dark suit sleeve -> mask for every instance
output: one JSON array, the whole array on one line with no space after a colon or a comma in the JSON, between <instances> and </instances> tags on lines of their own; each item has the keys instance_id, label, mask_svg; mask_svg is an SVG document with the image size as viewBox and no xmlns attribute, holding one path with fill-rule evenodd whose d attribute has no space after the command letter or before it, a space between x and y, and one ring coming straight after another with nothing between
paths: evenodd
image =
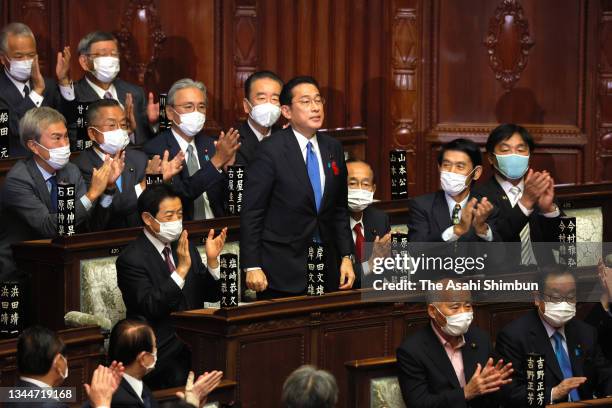
<instances>
[{"instance_id":1,"label":"dark suit sleeve","mask_svg":"<svg viewBox=\"0 0 612 408\"><path fill-rule=\"evenodd\" d=\"M424 362L417 358L415 351L409 352L402 347L397 349L397 359L399 371L399 381L402 394L405 402L408 407L415 408L436 408L465 407L467 406L462 389L458 389L442 391L435 393L430 392L430 388L427 379L427 371L424 366Z\"/></svg>"},{"instance_id":2,"label":"dark suit sleeve","mask_svg":"<svg viewBox=\"0 0 612 408\"><path fill-rule=\"evenodd\" d=\"M336 181L339 183L338 191L336 196L335 211L335 221L336 243L338 250L338 254L341 256L352 254L353 250L353 246L352 235L350 227L348 209L348 198L347 171L346 164L343 157L342 149L338 148L336 154L339 159L339 180Z\"/></svg>"},{"instance_id":3,"label":"dark suit sleeve","mask_svg":"<svg viewBox=\"0 0 612 408\"><path fill-rule=\"evenodd\" d=\"M215 302L220 300L220 282L215 279L207 268L203 263L201 255L195 246L196 245L190 244L190 250L192 261L192 267L190 273L196 273L200 278L202 287L198 289L202 296L202 302Z\"/></svg>"},{"instance_id":4,"label":"dark suit sleeve","mask_svg":"<svg viewBox=\"0 0 612 408\"><path fill-rule=\"evenodd\" d=\"M408 228L408 237L410 242L441 242L442 240L441 233L432 232L431 227L431 221L427 211L420 204L419 200L413 199L409 201L409 211L407 224Z\"/></svg>"},{"instance_id":5,"label":"dark suit sleeve","mask_svg":"<svg viewBox=\"0 0 612 408\"><path fill-rule=\"evenodd\" d=\"M496 351L499 357L504 359L505 363L511 362L514 370L512 377L512 382L503 386L500 391L502 400L508 402L508 406L522 406L526 400L526 383L523 363L525 356L521 347L521 343L518 337L510 333L506 330L502 330L497 336L496 345Z\"/></svg>"},{"instance_id":6,"label":"dark suit sleeve","mask_svg":"<svg viewBox=\"0 0 612 408\"><path fill-rule=\"evenodd\" d=\"M246 174L243 202L241 213L240 244L241 264L241 268L262 267L261 252L261 241L264 223L270 196L273 190L276 170L272 156L267 147L270 144L265 141L262 145L258 156L250 166Z\"/></svg>"},{"instance_id":7,"label":"dark suit sleeve","mask_svg":"<svg viewBox=\"0 0 612 408\"><path fill-rule=\"evenodd\" d=\"M125 304L127 309L136 311L150 321L167 317L170 313L181 310L180 306L184 298L181 289L172 279L169 274L161 286L153 286L147 272L146 258L144 253L137 253L135 246L133 252L121 254L116 262L118 285L122 293Z\"/></svg>"},{"instance_id":8,"label":"dark suit sleeve","mask_svg":"<svg viewBox=\"0 0 612 408\"><path fill-rule=\"evenodd\" d=\"M141 144L145 142L150 139L154 135L149 124L147 112L147 98L144 91L140 86L135 88L133 97L135 113L137 124L136 135L135 135L137 143Z\"/></svg>"}]
</instances>

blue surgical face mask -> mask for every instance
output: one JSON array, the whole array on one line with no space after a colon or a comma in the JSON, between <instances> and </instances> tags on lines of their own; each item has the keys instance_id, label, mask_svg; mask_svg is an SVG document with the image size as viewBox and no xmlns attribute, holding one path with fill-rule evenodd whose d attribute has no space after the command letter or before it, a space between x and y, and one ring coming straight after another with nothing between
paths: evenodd
<instances>
[{"instance_id":1,"label":"blue surgical face mask","mask_svg":"<svg viewBox=\"0 0 612 408\"><path fill-rule=\"evenodd\" d=\"M527 171L529 166L529 155L510 154L504 155L499 155L495 154L497 161L497 165L496 167L500 172L503 175L507 178L512 180L516 180L522 178Z\"/></svg>"}]
</instances>

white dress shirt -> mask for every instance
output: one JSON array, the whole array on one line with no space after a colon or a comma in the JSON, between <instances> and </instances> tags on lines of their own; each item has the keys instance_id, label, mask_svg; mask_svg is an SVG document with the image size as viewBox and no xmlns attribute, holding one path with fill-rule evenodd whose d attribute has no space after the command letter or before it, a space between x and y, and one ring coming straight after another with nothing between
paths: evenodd
<instances>
[{"instance_id":1,"label":"white dress shirt","mask_svg":"<svg viewBox=\"0 0 612 408\"><path fill-rule=\"evenodd\" d=\"M44 388L51 388L51 386L50 385L43 382L42 381L27 377L22 376L21 378L20 376L20 380L36 385L37 387Z\"/></svg>"},{"instance_id":2,"label":"white dress shirt","mask_svg":"<svg viewBox=\"0 0 612 408\"><path fill-rule=\"evenodd\" d=\"M265 138L271 135L271 128L269 128L267 134L265 134L265 135L259 132L251 123L251 119L250 118L246 121L248 125L255 135L260 142Z\"/></svg>"},{"instance_id":3,"label":"white dress shirt","mask_svg":"<svg viewBox=\"0 0 612 408\"><path fill-rule=\"evenodd\" d=\"M513 194L510 190L515 187L511 182L505 179L499 175L495 173L495 178L502 188L506 194L513 208L517 203L525 216L529 217L533 213L533 209L529 210L520 202L525 186L524 179L522 179L516 186L520 190L518 195ZM555 211L547 213L540 213L544 216L548 218L554 218L560 216L560 212L557 208Z\"/></svg>"},{"instance_id":4,"label":"white dress shirt","mask_svg":"<svg viewBox=\"0 0 612 408\"><path fill-rule=\"evenodd\" d=\"M40 107L44 101L44 97L33 90L32 86L30 81L22 82L16 80L7 72L5 67L5 72L10 81L15 85L18 90L24 97L29 96L32 101L36 107ZM67 101L71 101L75 99L75 95L74 90L72 82L69 86L63 86L58 84L60 92L63 98L67 100ZM29 94L25 95L24 87L25 88L26 84L30 90Z\"/></svg>"},{"instance_id":5,"label":"white dress shirt","mask_svg":"<svg viewBox=\"0 0 612 408\"><path fill-rule=\"evenodd\" d=\"M349 220L353 241L356 245L356 233L354 230L355 225L359 224L361 226L361 230L364 237L364 252L367 245L373 245L373 243L366 243L365 238L365 227L363 223L363 213L362 216L357 222L352 216L349 216ZM363 270L364 275L369 275L371 271L370 272L368 260L364 260L366 261L361 262L362 272Z\"/></svg>"},{"instance_id":6,"label":"white dress shirt","mask_svg":"<svg viewBox=\"0 0 612 408\"><path fill-rule=\"evenodd\" d=\"M136 183L134 187L135 189L136 196L137 198L142 194L143 190L140 184L141 183ZM105 157L105 153L104 153L96 147L93 147L94 151L98 156L104 163Z\"/></svg>"},{"instance_id":7,"label":"white dress shirt","mask_svg":"<svg viewBox=\"0 0 612 408\"><path fill-rule=\"evenodd\" d=\"M193 137L190 142L188 142L171 128L171 131L177 142L181 150L185 155L184 167L187 167L187 163L190 159L189 155L187 151L189 145L193 147L193 157L196 161L198 168L202 168L200 164L198 155L198 151ZM205 218L210 219L214 218L214 214L210 205L210 201L209 200L206 192L203 193L205 208ZM218 169L219 173L223 171Z\"/></svg>"},{"instance_id":8,"label":"white dress shirt","mask_svg":"<svg viewBox=\"0 0 612 408\"><path fill-rule=\"evenodd\" d=\"M325 173L322 160L321 153L319 148L316 134L309 139L304 135L293 129L295 135L297 140L305 163L306 163L307 152L307 148L308 142L312 142L313 150L316 155L318 160L320 177L321 185L321 192L323 196L325 181Z\"/></svg>"},{"instance_id":9,"label":"white dress shirt","mask_svg":"<svg viewBox=\"0 0 612 408\"><path fill-rule=\"evenodd\" d=\"M115 99L119 103L122 108L124 108L124 107L118 97L118 95L115 87L113 83L112 82L107 90L105 90L94 83L86 76L85 77L86 81L94 91L99 98L101 99L105 99L104 95L108 92L110 92L114 100Z\"/></svg>"},{"instance_id":10,"label":"white dress shirt","mask_svg":"<svg viewBox=\"0 0 612 408\"><path fill-rule=\"evenodd\" d=\"M557 330L561 335L562 339L561 342L562 346L567 354L569 359L569 356L564 326L557 329L553 327L549 324L539 315L541 321L543 324L548 336L550 342L554 353L555 349L555 342L552 336ZM550 403L553 403L552 394L552 388L550 393Z\"/></svg>"},{"instance_id":11,"label":"white dress shirt","mask_svg":"<svg viewBox=\"0 0 612 408\"><path fill-rule=\"evenodd\" d=\"M136 378L126 373L123 373L123 377L126 381L129 384L141 401L143 401L143 397L142 396L144 385L143 386L143 381Z\"/></svg>"},{"instance_id":12,"label":"white dress shirt","mask_svg":"<svg viewBox=\"0 0 612 408\"><path fill-rule=\"evenodd\" d=\"M459 203L457 203L453 197L445 193L445 196L451 220L455 205L459 204L461 208L458 213L458 216L460 219L462 210L468 202L469 195L465 198ZM449 242L453 242L458 240L459 236L454 233L454 225L452 225L442 232L442 240ZM480 238L486 241L491 242L493 238L492 232L490 228L487 223L487 232L484 234L477 234Z\"/></svg>"}]
</instances>

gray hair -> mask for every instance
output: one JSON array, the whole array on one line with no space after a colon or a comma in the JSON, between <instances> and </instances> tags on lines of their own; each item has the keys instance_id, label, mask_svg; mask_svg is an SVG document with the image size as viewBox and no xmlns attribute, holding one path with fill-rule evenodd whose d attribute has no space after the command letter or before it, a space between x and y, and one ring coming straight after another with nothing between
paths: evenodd
<instances>
[{"instance_id":1,"label":"gray hair","mask_svg":"<svg viewBox=\"0 0 612 408\"><path fill-rule=\"evenodd\" d=\"M9 35L18 36L28 36L32 37L35 42L35 37L33 33L30 28L26 25L22 23L18 22L13 22L5 26L0 32L0 53L7 54L8 50L8 39Z\"/></svg>"},{"instance_id":2,"label":"gray hair","mask_svg":"<svg viewBox=\"0 0 612 408\"><path fill-rule=\"evenodd\" d=\"M108 32L100 31L95 31L89 33L82 38L79 42L78 47L78 51L79 55L86 55L90 53L92 44L103 41L114 41L117 43L116 37L112 34Z\"/></svg>"},{"instance_id":3,"label":"gray hair","mask_svg":"<svg viewBox=\"0 0 612 408\"><path fill-rule=\"evenodd\" d=\"M50 107L43 106L43 107L29 109L19 122L19 134L21 143L27 150L27 141L32 140L39 143L41 138L42 133L49 125L61 122L66 124L66 119L61 113Z\"/></svg>"},{"instance_id":4,"label":"gray hair","mask_svg":"<svg viewBox=\"0 0 612 408\"><path fill-rule=\"evenodd\" d=\"M338 389L336 381L333 375L328 372L309 365L304 365L295 370L287 379L283 385L282 396L282 406L286 408L333 408L337 404L338 396Z\"/></svg>"},{"instance_id":5,"label":"gray hair","mask_svg":"<svg viewBox=\"0 0 612 408\"><path fill-rule=\"evenodd\" d=\"M189 78L184 78L174 82L169 91L167 97L167 105L173 106L176 92L183 89L190 88L196 88L200 90L204 94L205 98L207 97L206 92L206 87L203 83L199 81L195 81Z\"/></svg>"}]
</instances>

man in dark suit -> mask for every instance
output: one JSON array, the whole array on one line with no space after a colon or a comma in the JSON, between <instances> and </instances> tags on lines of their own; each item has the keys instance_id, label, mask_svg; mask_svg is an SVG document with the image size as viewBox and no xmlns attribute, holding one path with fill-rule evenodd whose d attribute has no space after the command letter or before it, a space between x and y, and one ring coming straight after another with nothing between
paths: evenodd
<instances>
[{"instance_id":1,"label":"man in dark suit","mask_svg":"<svg viewBox=\"0 0 612 408\"><path fill-rule=\"evenodd\" d=\"M546 394L545 404L590 399L595 395L602 397L612 395L612 365L602 354L597 341L597 332L595 328L575 318L576 308L576 279L569 270L554 266L545 267L538 282L539 292L535 301L537 309L510 323L499 332L496 343L496 350L502 358L513 363L515 371L513 382L502 389L506 407L523 407L527 400L525 364L528 353L543 354L545 361L544 377Z\"/></svg>"},{"instance_id":2,"label":"man in dark suit","mask_svg":"<svg viewBox=\"0 0 612 408\"><path fill-rule=\"evenodd\" d=\"M150 389L143 381L147 374L156 370L157 350L155 334L149 325L144 322L124 319L116 323L111 333L108 353L109 359L122 363L125 369L121 382L112 399L112 408L130 408L134 407L151 408L156 408L158 403ZM219 371L212 371L201 376L193 385L193 389L197 394L198 407L204 403L209 392L213 390L219 384L223 373Z\"/></svg>"},{"instance_id":3,"label":"man in dark suit","mask_svg":"<svg viewBox=\"0 0 612 408\"><path fill-rule=\"evenodd\" d=\"M215 301L219 299L219 289L217 281L219 277L219 264L217 258L225 242L226 228L213 240L214 230L210 231L206 242L207 268L203 263L195 245L189 243L186 230L182 228L182 206L180 198L169 185L163 184L147 188L138 198L138 211L145 225L143 233L122 251L116 262L118 287L121 291L126 307L127 318L146 321L153 329L158 342L157 369L144 379L148 386L154 389L174 387L185 383L191 360L189 348L177 336L170 317L172 312L202 308L204 301Z\"/></svg>"},{"instance_id":4,"label":"man in dark suit","mask_svg":"<svg viewBox=\"0 0 612 408\"><path fill-rule=\"evenodd\" d=\"M407 337L397 350L397 359L400 372L399 381L402 394L407 406L413 408L456 407L481 407L486 408L497 406L497 392L502 385L509 383L512 372L512 364L504 365L501 359L494 365L493 352L488 335L479 329L471 326L473 311L470 292L448 289L448 284L456 281L445 279L436 283L443 285L444 290L427 292L427 310L431 323Z\"/></svg>"},{"instance_id":5,"label":"man in dark suit","mask_svg":"<svg viewBox=\"0 0 612 408\"><path fill-rule=\"evenodd\" d=\"M74 98L74 90L68 74L69 69L70 51L69 47L65 47L63 52L58 53L56 71L59 84L53 79L43 77L40 71L34 34L27 25L15 22L7 25L0 32L0 61L4 68L0 73L0 94L7 103L9 111L9 156L21 156L27 154L27 149L22 146L19 140L19 121L29 109L42 106L47 106L57 109L65 115L71 114Z\"/></svg>"},{"instance_id":6,"label":"man in dark suit","mask_svg":"<svg viewBox=\"0 0 612 408\"><path fill-rule=\"evenodd\" d=\"M131 142L138 145L143 144L153 136L151 126L157 122L159 114L159 104L153 104L152 95L146 100L143 89L139 86L117 78L120 68L120 57L117 39L111 34L106 32L96 31L88 34L80 40L78 48L79 56L79 64L85 73L84 77L75 84L76 100L80 102L92 102L99 99L116 99L125 110L134 133L131 137Z\"/></svg>"},{"instance_id":7,"label":"man in dark suit","mask_svg":"<svg viewBox=\"0 0 612 408\"><path fill-rule=\"evenodd\" d=\"M390 244L391 239L389 218L386 213L371 206L376 188L374 181L374 172L368 163L357 160L350 160L346 162L347 170L349 221L352 232L353 253L355 254L355 261L354 266L356 277L354 288L369 287L373 269L372 258L389 256Z\"/></svg>"},{"instance_id":8,"label":"man in dark suit","mask_svg":"<svg viewBox=\"0 0 612 408\"><path fill-rule=\"evenodd\" d=\"M597 329L598 333L598 338L599 344L604 355L608 361L612 361L612 254L606 257L607 262L600 261L597 268L602 290L599 303L594 304L591 310L585 319L585 321Z\"/></svg>"},{"instance_id":9,"label":"man in dark suit","mask_svg":"<svg viewBox=\"0 0 612 408\"><path fill-rule=\"evenodd\" d=\"M100 99L89 105L87 112L88 134L94 145L83 152L73 161L79 168L88 187L91 183L93 170L102 166L106 156L113 157L124 156L125 167L116 182L117 191L110 207L111 214L106 225L98 225L99 230L134 227L143 225L137 210L137 198L146 188L145 174L163 174L164 181L168 182L182 170L183 155L178 153L172 161L168 161L168 153L164 152L164 157L154 156L150 161L143 152L133 149L125 149L129 143L128 132L129 126L126 114L117 101L113 99Z\"/></svg>"},{"instance_id":10,"label":"man in dark suit","mask_svg":"<svg viewBox=\"0 0 612 408\"><path fill-rule=\"evenodd\" d=\"M65 118L58 112L48 107L33 108L25 114L20 123L20 135L23 146L28 149L31 157L17 162L10 170L4 183L2 193L2 212L0 222L3 227L0 233L0 282L16 276L16 269L12 256L11 244L27 240L51 238L57 236L57 183L75 184L75 219L74 224L78 231L106 223L109 215L109 209L115 193L115 183L123 169L123 161L121 157L114 159L107 159L101 167L93 172L91 184L87 187L77 167L69 161L70 151Z\"/></svg>"},{"instance_id":11,"label":"man in dark suit","mask_svg":"<svg viewBox=\"0 0 612 408\"><path fill-rule=\"evenodd\" d=\"M241 236L240 241L241 267L246 269L248 287L258 292L266 290L259 298L267 298L298 295L306 292L308 248L316 241L325 247L327 263L326 290L351 289L355 278L352 263L351 237L347 208L347 176L342 145L331 137L318 133L324 119L324 100L320 93L317 82L311 77L297 77L285 84L281 93L282 114L289 120L291 126L274 134L262 143L256 159L250 164L246 178L243 207L241 214ZM341 265L336 264L341 257Z\"/></svg>"},{"instance_id":12,"label":"man in dark suit","mask_svg":"<svg viewBox=\"0 0 612 408\"><path fill-rule=\"evenodd\" d=\"M162 132L144 146L144 151L150 156L158 155L163 156L166 149L172 159L178 154L184 154L185 163L181 172L172 178L172 184L183 201L184 216L185 220L199 220L225 216L224 208L227 179L223 171L226 166L234 164L237 151L240 145L238 132L232 129L226 134L222 131L217 141L201 132L204 126L207 102L206 89L203 83L185 78L174 83L168 93L166 111L168 119L172 122L171 129Z\"/></svg>"},{"instance_id":13,"label":"man in dark suit","mask_svg":"<svg viewBox=\"0 0 612 408\"><path fill-rule=\"evenodd\" d=\"M531 243L544 242L559 242L555 234L561 213L554 201L554 180L547 171L535 172L529 168L529 159L535 145L532 137L526 129L516 124L503 124L494 129L489 136L486 145L488 159L496 172L488 181L476 186L475 193L485 197L498 209L499 215L496 224L496 229L504 242L517 244L507 246L507 265L513 269L518 264L527 266L537 264L541 266L552 263L553 259L551 250L541 246L535 246Z\"/></svg>"},{"instance_id":14,"label":"man in dark suit","mask_svg":"<svg viewBox=\"0 0 612 408\"><path fill-rule=\"evenodd\" d=\"M274 73L270 71L258 71L249 76L245 82L244 88L245 92L245 98L243 101L244 112L250 117L239 127L240 140L241 146L237 153L236 163L246 165L253 161L259 147L260 142L265 138L271 135L274 125L281 115L280 106L280 94L282 90L283 84L282 80Z\"/></svg>"}]
</instances>

